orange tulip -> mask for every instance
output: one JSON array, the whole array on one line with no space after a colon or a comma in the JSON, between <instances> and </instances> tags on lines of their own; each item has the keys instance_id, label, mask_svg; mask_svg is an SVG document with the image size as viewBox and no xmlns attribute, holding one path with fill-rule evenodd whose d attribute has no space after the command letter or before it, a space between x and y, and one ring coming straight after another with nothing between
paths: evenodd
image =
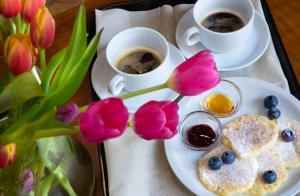
<instances>
[{"instance_id":1,"label":"orange tulip","mask_svg":"<svg viewBox=\"0 0 300 196\"><path fill-rule=\"evenodd\" d=\"M51 14L48 9L45 7L38 10L33 17L30 24L30 37L33 44L38 48L48 48L52 43L54 39L55 33L55 22Z\"/></svg>"},{"instance_id":2,"label":"orange tulip","mask_svg":"<svg viewBox=\"0 0 300 196\"><path fill-rule=\"evenodd\" d=\"M26 20L30 22L32 18L34 15L38 10L39 9L45 6L45 0L24 0L23 10L22 12L23 16Z\"/></svg>"},{"instance_id":3,"label":"orange tulip","mask_svg":"<svg viewBox=\"0 0 300 196\"><path fill-rule=\"evenodd\" d=\"M20 13L22 8L22 1L24 0L0 0L0 12L3 16L7 18L14 17Z\"/></svg>"},{"instance_id":4,"label":"orange tulip","mask_svg":"<svg viewBox=\"0 0 300 196\"><path fill-rule=\"evenodd\" d=\"M1 169L6 167L15 161L16 157L16 145L15 143L11 143L0 147L0 169Z\"/></svg>"},{"instance_id":5,"label":"orange tulip","mask_svg":"<svg viewBox=\"0 0 300 196\"><path fill-rule=\"evenodd\" d=\"M33 55L34 50L31 42L28 36L21 34L13 34L8 37L5 43L4 48L4 54L5 60L10 70L14 75L18 75L25 72L31 71L32 66L34 62L34 53Z\"/></svg>"}]
</instances>

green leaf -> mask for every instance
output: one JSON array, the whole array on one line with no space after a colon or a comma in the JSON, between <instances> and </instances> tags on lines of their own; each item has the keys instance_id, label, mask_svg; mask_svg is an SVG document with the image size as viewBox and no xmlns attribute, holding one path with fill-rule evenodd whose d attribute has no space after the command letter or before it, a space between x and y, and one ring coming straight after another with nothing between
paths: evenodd
<instances>
[{"instance_id":1,"label":"green leaf","mask_svg":"<svg viewBox=\"0 0 300 196\"><path fill-rule=\"evenodd\" d=\"M53 92L49 92L48 96L43 99L41 104L42 108L39 114L37 115L41 115L42 113L55 106L61 105L71 98L76 92L79 88L83 79L87 72L90 64L95 53L97 48L98 43L100 39L100 34L101 32L97 33L99 34L96 34L89 44L84 54L80 60L73 68L71 72L69 74L66 81L54 91Z\"/></svg>"},{"instance_id":2,"label":"green leaf","mask_svg":"<svg viewBox=\"0 0 300 196\"><path fill-rule=\"evenodd\" d=\"M31 72L27 72L18 76L4 89L0 95L0 113L2 113L23 103L26 101L35 97L43 96L44 94L43 90L38 83L36 79Z\"/></svg>"},{"instance_id":3,"label":"green leaf","mask_svg":"<svg viewBox=\"0 0 300 196\"><path fill-rule=\"evenodd\" d=\"M42 86L46 94L48 92L50 83L57 69L62 62L65 56L67 49L68 48L65 48L61 50L51 58L48 64L48 66L42 82Z\"/></svg>"},{"instance_id":4,"label":"green leaf","mask_svg":"<svg viewBox=\"0 0 300 196\"><path fill-rule=\"evenodd\" d=\"M15 162L7 167L1 172L0 177L1 186L0 187L0 193L3 193L5 195L17 195L20 185L20 176L25 168L29 167L32 163L34 159L36 148L36 141L34 140L34 136L35 132L46 125L49 121L53 120L55 114L55 110L51 110L35 122L23 124L17 129L12 133L5 132L0 135L0 143L3 144L12 142L16 143L17 149L17 157Z\"/></svg>"},{"instance_id":5,"label":"green leaf","mask_svg":"<svg viewBox=\"0 0 300 196\"><path fill-rule=\"evenodd\" d=\"M21 139L22 140L23 140L23 136L24 134L28 135L32 135L29 137L33 138L37 130L41 130L44 127L55 119L56 110L52 109L47 112L38 119L32 122L28 123L23 123L17 128L12 131L6 131L2 134L0 136L0 144L13 142Z\"/></svg>"},{"instance_id":6,"label":"green leaf","mask_svg":"<svg viewBox=\"0 0 300 196\"><path fill-rule=\"evenodd\" d=\"M70 72L73 68L73 67L80 59L84 53L86 48L87 43L86 38L87 35L86 30L86 17L85 6L81 5L75 21L70 43L64 59L61 65L58 70L57 74L54 78L50 91L55 89L61 84L62 84L65 79L65 78Z\"/></svg>"}]
</instances>

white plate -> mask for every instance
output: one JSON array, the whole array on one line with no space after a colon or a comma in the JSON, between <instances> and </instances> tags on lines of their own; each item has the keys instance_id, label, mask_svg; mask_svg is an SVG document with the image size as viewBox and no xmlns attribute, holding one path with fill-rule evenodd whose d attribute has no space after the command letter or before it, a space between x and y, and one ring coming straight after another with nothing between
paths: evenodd
<instances>
[{"instance_id":1,"label":"white plate","mask_svg":"<svg viewBox=\"0 0 300 196\"><path fill-rule=\"evenodd\" d=\"M93 87L97 95L102 99L115 96L109 92L107 87L109 82L114 76L114 72L110 69L105 56L105 50L103 50L98 56L93 66L91 75L91 79ZM174 100L178 95L177 93L169 89L163 89L161 90L145 94L128 99L124 102L128 109L130 113L134 113L140 106L147 102L151 100L155 100L159 101L166 100ZM183 54L173 45L169 43L170 51L169 64L170 68L169 70L169 74L180 64L185 61ZM122 91L121 95L127 92L126 91Z\"/></svg>"},{"instance_id":2,"label":"white plate","mask_svg":"<svg viewBox=\"0 0 300 196\"><path fill-rule=\"evenodd\" d=\"M268 26L263 17L255 10L254 25L253 32L250 39L247 43L242 45L242 46L224 53L211 52L214 57L219 71L229 71L244 68L252 64L256 61L262 56L266 49L268 45L270 37ZM180 20L177 25L176 30L176 41L179 48L187 58L189 58L198 52L207 48L200 43L193 46L188 46L183 39L183 35L186 30L194 25L193 18L193 9L190 9Z\"/></svg>"},{"instance_id":3,"label":"white plate","mask_svg":"<svg viewBox=\"0 0 300 196\"><path fill-rule=\"evenodd\" d=\"M243 102L240 109L237 114L229 118L221 119L223 125L229 122L233 119L246 114L259 114L266 115L266 113L263 104L263 99L267 96L272 94L277 96L279 100L279 108L282 113L282 117L285 117L300 121L300 102L288 92L274 85L264 81L250 78L237 77L227 78L227 79L238 84L242 91L243 97ZM164 143L165 150L168 161L173 171L179 180L191 191L197 195L206 196L215 196L215 194L206 190L199 180L197 179L196 170L197 162L205 152L193 151L186 147L180 139L180 135L178 135L170 140L166 140ZM271 196L291 196L300 191L300 168L298 168L289 172L289 177L288 179L277 192L268 195ZM196 97L184 97L180 102L180 116L182 117L192 111L199 110L201 109L200 100L200 96Z\"/></svg>"}]
</instances>

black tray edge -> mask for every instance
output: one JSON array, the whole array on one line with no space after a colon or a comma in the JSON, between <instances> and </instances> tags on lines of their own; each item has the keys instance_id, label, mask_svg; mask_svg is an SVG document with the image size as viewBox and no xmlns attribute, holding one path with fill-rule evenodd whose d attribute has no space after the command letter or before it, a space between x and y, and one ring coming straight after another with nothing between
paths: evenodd
<instances>
[{"instance_id":1,"label":"black tray edge","mask_svg":"<svg viewBox=\"0 0 300 196\"><path fill-rule=\"evenodd\" d=\"M261 0L262 7L265 15L266 20L270 30L271 34L276 53L278 57L283 71L288 81L289 86L291 94L292 94L297 98L300 100L300 88L295 73L293 69L286 51L283 42L281 38L274 20L272 16L271 11L268 5L268 0Z\"/></svg>"}]
</instances>

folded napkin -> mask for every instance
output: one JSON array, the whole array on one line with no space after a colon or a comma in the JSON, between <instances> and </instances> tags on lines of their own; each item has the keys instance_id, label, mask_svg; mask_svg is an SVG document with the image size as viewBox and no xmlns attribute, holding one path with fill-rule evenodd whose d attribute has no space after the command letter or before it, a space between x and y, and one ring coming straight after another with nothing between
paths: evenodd
<instances>
[{"instance_id":1,"label":"folded napkin","mask_svg":"<svg viewBox=\"0 0 300 196\"><path fill-rule=\"evenodd\" d=\"M166 157L162 141L146 141L139 138L135 135L131 129L128 129L122 137L106 142L105 143L105 149L109 182L109 192L111 196L133 196L137 195L146 196L156 196L160 195L165 196L176 196L193 195L179 182L169 166ZM96 30L98 31L103 27L105 27L98 49L98 53L102 51L113 36L119 32L130 27L141 26L152 28L162 33L170 43L176 45L175 36L176 25L185 12L190 9L193 5L182 4L174 7L166 5L159 8L148 11L130 12L119 9L115 9L104 11L96 10ZM268 81L281 87L288 90L288 84L282 70L272 42L271 41L265 54L255 63L247 68L235 71L221 73L222 77L239 76L252 77ZM253 1L257 10L263 14L260 1Z\"/></svg>"}]
</instances>

